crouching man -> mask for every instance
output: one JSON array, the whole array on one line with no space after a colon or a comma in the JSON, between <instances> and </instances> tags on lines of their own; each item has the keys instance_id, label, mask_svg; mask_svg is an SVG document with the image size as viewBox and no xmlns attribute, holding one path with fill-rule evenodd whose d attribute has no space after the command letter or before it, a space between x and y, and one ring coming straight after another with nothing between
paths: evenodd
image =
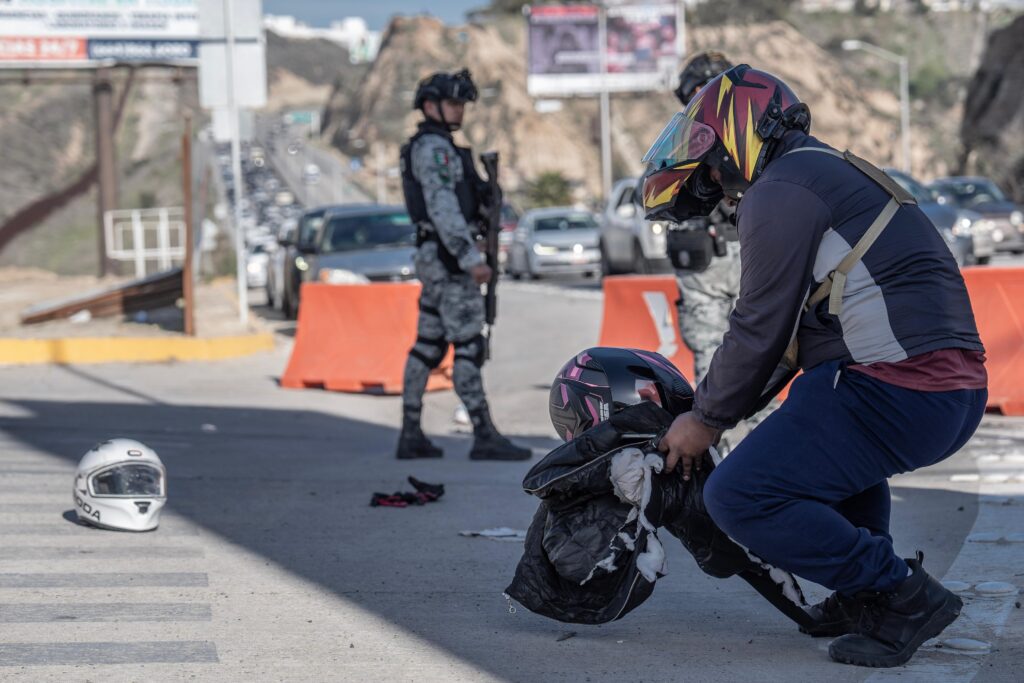
<instances>
[{"instance_id":1,"label":"crouching man","mask_svg":"<svg viewBox=\"0 0 1024 683\"><path fill-rule=\"evenodd\" d=\"M888 477L941 462L962 447L978 427L988 398L983 350L964 282L946 245L912 198L875 167L849 153L841 153L809 135L810 113L784 81L742 64L711 80L666 128L646 156L643 196L647 217L680 221L710 212L725 195L738 201L738 231L742 254L740 294L724 338L696 392L693 410L676 418L661 445L670 471L680 464L685 478L721 433L758 409L800 368L786 401L751 433L711 475L705 487L705 505L716 523L733 538L771 563L836 591L810 611L820 625L811 635L837 636L828 653L837 662L876 667L904 665L924 641L937 635L960 614L961 600L922 569L923 554L907 560L895 554L889 530L890 504Z\"/></svg>"}]
</instances>

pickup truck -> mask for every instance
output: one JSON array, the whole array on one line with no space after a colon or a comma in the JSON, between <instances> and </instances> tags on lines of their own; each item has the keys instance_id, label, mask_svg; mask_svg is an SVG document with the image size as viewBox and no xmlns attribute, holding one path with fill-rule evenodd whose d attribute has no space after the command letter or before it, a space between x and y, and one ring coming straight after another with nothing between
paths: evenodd
<instances>
[{"instance_id":1,"label":"pickup truck","mask_svg":"<svg viewBox=\"0 0 1024 683\"><path fill-rule=\"evenodd\" d=\"M602 273L606 275L625 273L647 274L657 272L668 272L671 267L667 257L666 240L667 226L661 222L645 220L636 195L638 178L624 178L615 183L602 216L600 244Z\"/></svg>"}]
</instances>

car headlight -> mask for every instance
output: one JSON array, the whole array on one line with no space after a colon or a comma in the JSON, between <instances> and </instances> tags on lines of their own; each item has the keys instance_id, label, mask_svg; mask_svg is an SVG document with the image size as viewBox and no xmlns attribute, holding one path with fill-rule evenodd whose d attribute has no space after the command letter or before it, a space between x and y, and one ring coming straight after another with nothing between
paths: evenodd
<instances>
[{"instance_id":1,"label":"car headlight","mask_svg":"<svg viewBox=\"0 0 1024 683\"><path fill-rule=\"evenodd\" d=\"M661 235L664 231L664 226L660 223L654 222L651 226L652 233L655 235Z\"/></svg>"},{"instance_id":2,"label":"car headlight","mask_svg":"<svg viewBox=\"0 0 1024 683\"><path fill-rule=\"evenodd\" d=\"M331 284L367 284L371 281L365 276L346 269L336 269L324 268L319 273L319 280L324 283Z\"/></svg>"},{"instance_id":3,"label":"car headlight","mask_svg":"<svg viewBox=\"0 0 1024 683\"><path fill-rule=\"evenodd\" d=\"M1009 220L1012 226L1019 227L1024 225L1024 212L1018 210L1014 210L1010 215Z\"/></svg>"},{"instance_id":4,"label":"car headlight","mask_svg":"<svg viewBox=\"0 0 1024 683\"><path fill-rule=\"evenodd\" d=\"M302 256L298 256L295 260L295 265L298 270L303 271L307 271L309 268L309 264Z\"/></svg>"},{"instance_id":5,"label":"car headlight","mask_svg":"<svg viewBox=\"0 0 1024 683\"><path fill-rule=\"evenodd\" d=\"M995 224L992 220L988 219L982 219L972 223L972 230L978 232L991 232L995 228Z\"/></svg>"},{"instance_id":6,"label":"car headlight","mask_svg":"<svg viewBox=\"0 0 1024 683\"><path fill-rule=\"evenodd\" d=\"M533 246L533 252L537 255L543 256L544 255L553 255L558 253L558 249L556 247L545 245L536 242Z\"/></svg>"},{"instance_id":7,"label":"car headlight","mask_svg":"<svg viewBox=\"0 0 1024 683\"><path fill-rule=\"evenodd\" d=\"M951 229L952 234L955 236L967 236L972 234L972 220L969 218L961 215L956 220Z\"/></svg>"}]
</instances>

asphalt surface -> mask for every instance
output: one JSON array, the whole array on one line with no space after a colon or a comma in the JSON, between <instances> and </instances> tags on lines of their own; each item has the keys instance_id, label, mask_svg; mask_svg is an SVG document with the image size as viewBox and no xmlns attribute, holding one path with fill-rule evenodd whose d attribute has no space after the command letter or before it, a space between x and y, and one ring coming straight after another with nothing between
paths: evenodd
<instances>
[{"instance_id":1,"label":"asphalt surface","mask_svg":"<svg viewBox=\"0 0 1024 683\"><path fill-rule=\"evenodd\" d=\"M805 637L739 580L716 580L702 575L679 544L666 537L669 572L646 603L621 621L598 627L559 624L519 608L512 615L502 595L522 550L521 545L461 537L457 532L502 526L525 529L537 504L518 485L529 464L469 462L469 435L451 419L458 402L451 392L431 394L425 412L425 428L447 451L443 461L401 462L393 458L400 399L281 389L276 384L290 353L290 326L281 322L278 348L271 353L219 363L0 368L0 680L573 681L1019 681L1024 655L1024 613L1016 607L1024 574L1024 420L990 416L968 447L939 466L893 479L893 525L897 548L904 556L924 549L928 571L959 584L966 612L941 638L926 645L908 667L879 671L833 664L826 655L827 641ZM546 409L549 381L566 358L597 341L601 299L591 282L503 283L492 361L485 369L485 380L498 427L535 450L535 460L556 444ZM69 520L73 466L93 443L116 435L137 438L156 449L169 469L169 501L161 529L146 535L79 528ZM409 509L371 508L370 494L404 489L409 475L447 486L440 502ZM981 641L979 652L955 648L954 637ZM803 582L811 599L825 592ZM985 582L1009 583L1002 593Z\"/></svg>"},{"instance_id":2,"label":"asphalt surface","mask_svg":"<svg viewBox=\"0 0 1024 683\"><path fill-rule=\"evenodd\" d=\"M349 168L334 154L318 146L303 136L304 127L294 126L285 129L274 137L273 143L268 145L273 166L282 179L304 206L309 207L346 203L358 203L373 201L351 181ZM304 176L304 168L314 164L319 170L319 177L314 183ZM267 131L261 127L260 136L265 143L269 138Z\"/></svg>"}]
</instances>

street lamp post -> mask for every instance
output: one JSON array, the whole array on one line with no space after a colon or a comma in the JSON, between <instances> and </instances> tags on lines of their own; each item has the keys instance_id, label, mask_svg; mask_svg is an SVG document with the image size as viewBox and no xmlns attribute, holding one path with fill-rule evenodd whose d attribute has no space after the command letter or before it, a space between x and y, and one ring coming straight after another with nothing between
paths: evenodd
<instances>
[{"instance_id":1,"label":"street lamp post","mask_svg":"<svg viewBox=\"0 0 1024 683\"><path fill-rule=\"evenodd\" d=\"M902 171L912 175L910 127L909 69L907 57L884 49L875 45L859 40L843 40L842 47L846 51L862 50L878 57L897 64L899 68L901 120L901 151Z\"/></svg>"}]
</instances>

